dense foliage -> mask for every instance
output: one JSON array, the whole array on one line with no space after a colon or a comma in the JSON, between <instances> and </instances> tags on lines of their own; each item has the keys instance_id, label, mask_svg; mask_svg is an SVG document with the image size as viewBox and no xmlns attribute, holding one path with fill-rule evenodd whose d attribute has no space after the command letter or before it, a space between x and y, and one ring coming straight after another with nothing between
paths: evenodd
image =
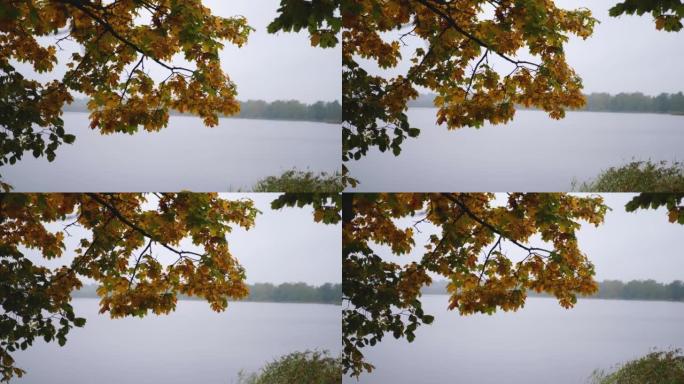
<instances>
[{"instance_id":1,"label":"dense foliage","mask_svg":"<svg viewBox=\"0 0 684 384\"><path fill-rule=\"evenodd\" d=\"M338 101L330 102L319 101L313 104L309 105L293 100L268 102L261 100L250 100L246 101L240 101L240 111L232 116L236 117L250 119L296 120L305 121L316 121L332 123L341 121L341 106ZM65 106L64 111L77 112L88 112L87 101L82 99L76 99L72 104ZM179 113L172 109L169 114L174 114Z\"/></svg>"},{"instance_id":2,"label":"dense foliage","mask_svg":"<svg viewBox=\"0 0 684 384\"><path fill-rule=\"evenodd\" d=\"M598 283L598 291L589 297L595 298L608 299L637 300L681 301L684 301L684 282L677 280L667 284L660 283L653 280L633 280L626 283L618 280L606 280ZM448 294L447 286L449 281L440 280L433 283L420 289L422 294ZM530 292L530 297L534 294Z\"/></svg>"},{"instance_id":3,"label":"dense foliage","mask_svg":"<svg viewBox=\"0 0 684 384\"><path fill-rule=\"evenodd\" d=\"M7 381L16 375L21 376L24 372L15 366L10 353L28 347L40 336L47 342L55 340L63 346L70 328L83 326L86 320L76 317L70 304L72 292L82 286L82 277L97 281L101 313L109 313L111 317L143 316L150 312L162 315L175 309L178 294L200 297L208 301L213 310L220 311L227 307L229 299L240 299L247 295L244 269L230 252L226 236L235 226L251 228L258 212L250 200L225 200L214 194L175 193L171 194L0 194L0 306L0 381ZM38 258L57 259L67 253L75 255L70 265L49 268L34 260ZM75 226L90 233L80 239L75 249L66 249L65 238ZM181 246L183 239L193 244L189 249Z\"/></svg>"},{"instance_id":4,"label":"dense foliage","mask_svg":"<svg viewBox=\"0 0 684 384\"><path fill-rule=\"evenodd\" d=\"M652 192L675 192L684 191L684 163L675 162L671 164L667 162L663 161L656 163L650 161L635 161L619 167L612 167L601 172L595 179L579 183L573 182L573 189L584 192L631 192L635 191Z\"/></svg>"},{"instance_id":5,"label":"dense foliage","mask_svg":"<svg viewBox=\"0 0 684 384\"><path fill-rule=\"evenodd\" d=\"M663 351L654 351L641 358L628 362L618 367L609 373L602 370L595 371L591 378L591 384L680 384L684 383L684 355L680 349Z\"/></svg>"},{"instance_id":6,"label":"dense foliage","mask_svg":"<svg viewBox=\"0 0 684 384\"><path fill-rule=\"evenodd\" d=\"M312 192L326 192L330 193L337 192L341 192L343 188L342 177L338 172L331 174L324 172L317 174L311 171L300 171L294 169L283 172L280 176L270 176L262 179L257 182L251 190L255 192L297 192L301 193Z\"/></svg>"},{"instance_id":7,"label":"dense foliage","mask_svg":"<svg viewBox=\"0 0 684 384\"><path fill-rule=\"evenodd\" d=\"M434 318L423 311L420 299L421 288L432 281L432 273L447 278L450 297L448 307L464 315L476 313L492 313L499 309L516 310L524 304L528 290L551 293L563 307L572 307L579 295L594 294L597 289L593 265L579 247L576 234L582 220L600 226L607 208L600 197L581 197L559 194L510 193L504 201L495 202L495 195L482 193L462 194L416 194L343 194L343 365L345 371L357 376L374 367L364 359L361 349L379 343L386 333L412 341L418 326L431 323ZM424 223L439 227L439 233L431 236L427 244L415 244L414 233ZM402 262L400 257L415 250L422 253L422 258L415 262ZM396 257L382 257L376 253L379 246L389 249ZM520 257L509 256L508 245L520 252ZM539 236L543 244L528 245L534 236ZM401 219L413 221L413 226L398 224Z\"/></svg>"},{"instance_id":8,"label":"dense foliage","mask_svg":"<svg viewBox=\"0 0 684 384\"><path fill-rule=\"evenodd\" d=\"M401 0L345 1L342 6L343 28L343 161L358 160L373 146L384 152L390 150L398 156L404 139L419 136L419 129L410 127L405 111L408 101L418 96L417 86L436 92L437 122L453 129L469 126L480 127L484 122L503 123L513 118L516 105L533 106L543 109L553 118L563 118L566 108L576 108L584 104L581 79L566 62L564 47L570 36L589 37L596 22L588 9L567 10L556 7L553 1L532 0L516 1L491 1L469 0L456 3L436 0L405 1ZM396 67L404 59L411 60L407 74L389 78L368 73L374 65L384 68ZM411 57L402 57L400 50L403 42L418 39ZM528 51L534 58L527 61L517 55ZM354 186L356 181L349 177L346 181ZM372 61L371 65L359 58Z\"/></svg>"},{"instance_id":9,"label":"dense foliage","mask_svg":"<svg viewBox=\"0 0 684 384\"><path fill-rule=\"evenodd\" d=\"M279 358L263 367L260 372L247 375L241 374L238 383L243 384L342 384L341 367L340 360L329 356L327 352L311 351L295 352Z\"/></svg>"}]
</instances>

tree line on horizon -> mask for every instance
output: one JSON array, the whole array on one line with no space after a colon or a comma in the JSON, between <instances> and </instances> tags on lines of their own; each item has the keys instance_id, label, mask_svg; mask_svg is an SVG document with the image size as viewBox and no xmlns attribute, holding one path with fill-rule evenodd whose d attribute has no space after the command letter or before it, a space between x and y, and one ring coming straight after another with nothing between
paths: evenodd
<instances>
[{"instance_id":1,"label":"tree line on horizon","mask_svg":"<svg viewBox=\"0 0 684 384\"><path fill-rule=\"evenodd\" d=\"M336 100L331 102L318 101L312 104L308 104L295 100L277 100L272 102L268 102L263 100L248 100L246 101L240 101L240 111L236 114L229 117L235 118L279 120L308 121L331 123L337 123L341 122L342 108L340 102ZM66 112L89 112L87 105L88 99L76 99L70 104L65 106L63 110ZM173 115L179 115L183 113L173 110L169 112Z\"/></svg>"},{"instance_id":2,"label":"tree line on horizon","mask_svg":"<svg viewBox=\"0 0 684 384\"><path fill-rule=\"evenodd\" d=\"M646 95L640 92L632 93L620 93L613 95L606 93L593 93L585 95L586 99L586 105L578 109L583 111L608 112L629 112L652 113L684 114L684 93L680 92L671 94L666 93L662 93L657 96L652 96ZM436 95L432 94L421 94L418 98L408 103L408 107L427 108L435 108L434 99Z\"/></svg>"},{"instance_id":3,"label":"tree line on horizon","mask_svg":"<svg viewBox=\"0 0 684 384\"><path fill-rule=\"evenodd\" d=\"M678 279L668 284L658 282L649 278L648 280L633 280L626 282L618 280L605 280L598 283L599 288L597 293L586 297L605 299L638 300L671 301L684 301L684 283ZM434 281L430 286L426 286L421 289L421 294L428 295L448 294L447 289L447 280ZM549 296L548 294L529 291L528 295L533 297L537 296Z\"/></svg>"},{"instance_id":4,"label":"tree line on horizon","mask_svg":"<svg viewBox=\"0 0 684 384\"><path fill-rule=\"evenodd\" d=\"M270 283L257 283L247 286L250 294L240 301L258 302L272 302L305 303L341 304L342 290L341 284L326 283L319 286L314 286L301 282L295 283L284 283L277 285ZM72 293L73 298L97 298L97 285L89 284ZM197 300L197 298L184 295L179 295L179 300Z\"/></svg>"}]
</instances>

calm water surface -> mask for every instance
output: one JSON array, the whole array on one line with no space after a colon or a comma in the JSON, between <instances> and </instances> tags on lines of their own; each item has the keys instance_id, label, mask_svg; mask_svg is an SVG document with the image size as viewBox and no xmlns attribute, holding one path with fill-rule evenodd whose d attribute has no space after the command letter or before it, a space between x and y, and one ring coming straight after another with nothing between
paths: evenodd
<instances>
[{"instance_id":1,"label":"calm water surface","mask_svg":"<svg viewBox=\"0 0 684 384\"><path fill-rule=\"evenodd\" d=\"M64 113L65 129L78 137L73 145L64 145L57 149L56 161L50 163L45 158L35 159L27 152L22 160L13 166L3 166L0 170L4 181L14 186L16 191L76 191L176 191L180 190L209 191L248 190L261 178L279 174L294 167L305 170L332 172L340 168L341 148L341 133L339 125L307 122L235 119L221 119L218 127L206 128L198 117L172 116L166 129L152 133L142 131L132 135L123 134L103 135L90 129L87 113Z\"/></svg>"},{"instance_id":2,"label":"calm water surface","mask_svg":"<svg viewBox=\"0 0 684 384\"><path fill-rule=\"evenodd\" d=\"M435 124L436 109L412 108L408 113L411 125L422 129L418 138L405 141L399 157L373 150L362 160L350 163L351 174L363 183L357 187L357 191L428 191L569 191L573 180L585 181L596 177L602 169L625 164L633 160L684 160L684 116L657 114L637 114L582 112L569 112L566 118L558 121L550 119L546 113L539 111L518 111L514 120L506 125L487 125L480 129L465 128L453 131Z\"/></svg>"},{"instance_id":3,"label":"calm water surface","mask_svg":"<svg viewBox=\"0 0 684 384\"><path fill-rule=\"evenodd\" d=\"M618 363L644 355L652 348L684 347L684 303L604 300L580 300L572 310L565 310L552 298L529 298L524 309L511 313L500 312L492 316L480 315L461 317L456 313L446 310L448 296L430 295L423 297L423 309L436 316L433 325L418 328L414 343L394 339L390 334L380 343L364 352L369 361L377 367L373 373L361 376L360 384L443 383L546 383L571 384L584 383L595 369L611 367ZM345 383L357 383L355 379L345 378Z\"/></svg>"},{"instance_id":4,"label":"calm water surface","mask_svg":"<svg viewBox=\"0 0 684 384\"><path fill-rule=\"evenodd\" d=\"M310 304L250 303L231 303L225 312L217 314L204 301L179 301L177 311L167 316L150 316L142 319L130 318L112 320L107 316L97 314L99 302L95 299L76 299L73 303L76 314L88 318L85 328L74 329L69 333L67 344L61 348L55 343L36 342L33 347L15 355L17 366L27 369L28 375L15 382L23 384L83 384L158 383L175 384L200 383L205 384L236 383L239 370L256 371L264 364L282 355L298 350L326 349L336 356L340 353L341 329L341 311L339 306Z\"/></svg>"}]
</instances>

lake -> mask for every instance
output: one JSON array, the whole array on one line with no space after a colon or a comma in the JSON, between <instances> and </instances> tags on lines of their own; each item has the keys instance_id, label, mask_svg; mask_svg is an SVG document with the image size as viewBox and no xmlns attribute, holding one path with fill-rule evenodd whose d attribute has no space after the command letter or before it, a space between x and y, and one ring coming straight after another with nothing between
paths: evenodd
<instances>
[{"instance_id":1,"label":"lake","mask_svg":"<svg viewBox=\"0 0 684 384\"><path fill-rule=\"evenodd\" d=\"M598 112L568 112L564 120L552 120L545 112L528 110L518 111L513 121L505 125L486 125L480 129L466 128L450 131L444 126L436 126L436 108L410 108L408 114L411 126L421 128L421 136L404 142L401 153L397 158L389 152L382 153L375 149L359 161L348 162L351 175L361 181L356 191L408 192L461 191L570 191L573 179L584 181L594 178L604 169L625 164L633 160L684 160L684 116L657 114L602 113Z\"/></svg>"},{"instance_id":2,"label":"lake","mask_svg":"<svg viewBox=\"0 0 684 384\"><path fill-rule=\"evenodd\" d=\"M525 307L517 312L498 312L492 316L480 315L462 317L456 312L446 311L448 295L428 295L423 297L423 307L426 313L436 315L433 325L419 327L413 343L395 339L389 334L377 346L364 349L368 361L376 366L374 373L362 375L359 384L385 383L389 384L412 383L544 383L571 384L584 383L595 369L612 367L616 364L645 355L651 348L684 347L684 303L605 300L591 299L580 300L573 309L565 310L552 298L529 298ZM358 383L355 379L345 378L345 383Z\"/></svg>"},{"instance_id":3,"label":"lake","mask_svg":"<svg viewBox=\"0 0 684 384\"><path fill-rule=\"evenodd\" d=\"M104 135L90 129L87 113L66 112L63 117L67 133L77 135L74 145L63 145L58 149L55 161L51 163L45 158L35 159L29 151L15 166L2 166L0 170L3 180L14 186L16 192L35 191L55 192L110 191L122 192L191 190L201 192L248 190L261 178L279 174L289 169L333 172L340 169L341 147L341 125L309 122L236 119L220 119L219 126L212 128L205 127L200 118L187 116L171 116L168 127L158 132L141 131L133 135L122 134Z\"/></svg>"},{"instance_id":4,"label":"lake","mask_svg":"<svg viewBox=\"0 0 684 384\"><path fill-rule=\"evenodd\" d=\"M60 348L57 343L38 342L24 352L15 353L16 365L27 370L27 376L15 382L23 384L43 383L62 384L178 383L227 384L236 382L239 370L253 372L279 356L295 351L326 349L336 356L340 354L341 336L341 311L340 306L313 304L253 303L245 302L231 303L225 312L215 314L204 301L179 301L176 312L166 316L154 316L111 320L107 315L98 315L98 299L75 299L73 303L76 314L88 318L85 328L71 329L66 346Z\"/></svg>"}]
</instances>

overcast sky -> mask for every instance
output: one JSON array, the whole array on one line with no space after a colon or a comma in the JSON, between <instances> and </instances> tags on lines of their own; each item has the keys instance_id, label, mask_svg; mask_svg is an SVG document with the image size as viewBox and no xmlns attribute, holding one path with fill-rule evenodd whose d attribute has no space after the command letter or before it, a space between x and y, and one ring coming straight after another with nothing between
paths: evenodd
<instances>
[{"instance_id":1,"label":"overcast sky","mask_svg":"<svg viewBox=\"0 0 684 384\"><path fill-rule=\"evenodd\" d=\"M574 36L566 46L566 57L568 62L583 79L584 92L607 92L613 94L621 92L641 92L646 94L655 95L662 92L673 93L684 91L684 76L681 76L681 67L684 63L684 32L672 33L657 31L651 15L635 16L609 17L607 10L619 0L556 0L557 6L567 9L588 8L600 23L595 27L593 36L586 40ZM367 61L361 60L369 71L376 74L383 73L390 75L404 74L410 66L409 60L416 47L425 46L421 39L406 38L405 42L409 45L402 48L403 61L398 67L387 72L381 71ZM489 60L499 71L509 73L511 65L491 55ZM386 34L386 39L397 39L403 32L396 31ZM521 52L521 57L525 59L529 57Z\"/></svg>"},{"instance_id":2,"label":"overcast sky","mask_svg":"<svg viewBox=\"0 0 684 384\"><path fill-rule=\"evenodd\" d=\"M276 17L280 0L233 0L229 1L215 0L205 0L204 4L213 10L215 15L226 17L241 15L246 17L250 25L255 29L250 36L247 44L240 48L227 43L221 54L222 68L238 86L238 96L239 100L260 99L268 101L294 99L309 103L321 100L326 101L341 100L341 46L324 49L310 46L308 32L269 34L266 30L268 24ZM43 81L63 77L66 61L78 46L64 42L60 44L64 50L58 51L59 65L54 71L47 74L35 74L30 65L22 64L16 65L17 69L27 77ZM167 73L165 69L152 63L146 63L146 67L151 69L153 77L159 79L165 78ZM42 44L54 44L56 37L42 38ZM173 62L182 65L183 61L179 59Z\"/></svg>"},{"instance_id":3,"label":"overcast sky","mask_svg":"<svg viewBox=\"0 0 684 384\"><path fill-rule=\"evenodd\" d=\"M598 227L582 222L582 228L577 234L580 248L594 264L596 269L596 280L616 279L625 281L635 279L652 279L668 283L674 280L684 280L684 226L670 223L667 218L667 211L663 208L656 210L640 210L631 214L625 211L624 206L635 195L627 194L601 194L604 198L605 204L613 209L606 214L604 224ZM423 254L423 246L431 234L438 233L433 225L420 224L419 228L423 233L416 233L416 247L411 255L399 257L392 255L386 247L374 246L380 256L402 263L420 259ZM506 254L514 261L520 260L525 255L516 247L505 241L503 248ZM401 226L410 226L423 216L400 220ZM530 244L543 245L539 240L533 240ZM499 200L506 195L498 195Z\"/></svg>"},{"instance_id":4,"label":"overcast sky","mask_svg":"<svg viewBox=\"0 0 684 384\"><path fill-rule=\"evenodd\" d=\"M277 211L271 210L270 204L279 194L253 193L251 194L221 194L226 198L247 197L253 200L256 207L263 212L257 217L255 227L247 231L236 229L228 238L232 253L237 257L246 269L248 282L271 282L276 283L300 281L318 285L328 282L340 283L342 278L341 255L341 225L327 225L313 222L313 211L312 207L296 208L285 208Z\"/></svg>"},{"instance_id":5,"label":"overcast sky","mask_svg":"<svg viewBox=\"0 0 684 384\"><path fill-rule=\"evenodd\" d=\"M278 284L286 282L304 282L314 285L320 285L328 282L341 283L341 226L320 224L313 221L313 211L310 207L298 208L287 208L275 211L270 208L270 203L279 195L267 193L229 193L220 195L227 199L251 199L262 213L257 216L255 226L248 231L236 226L227 237L230 251L246 270L248 283L267 282ZM65 241L67 247L63 257L47 261L35 253L31 258L34 262L52 267L56 267L70 264L73 258L73 250L81 238L90 238L90 232L76 227L68 230L71 235ZM154 254L162 263L175 261L176 257L159 246L153 248ZM54 223L47 227L54 231L63 229L65 223ZM184 250L196 250L188 241L182 244ZM154 197L150 196L148 200L155 201Z\"/></svg>"}]
</instances>

